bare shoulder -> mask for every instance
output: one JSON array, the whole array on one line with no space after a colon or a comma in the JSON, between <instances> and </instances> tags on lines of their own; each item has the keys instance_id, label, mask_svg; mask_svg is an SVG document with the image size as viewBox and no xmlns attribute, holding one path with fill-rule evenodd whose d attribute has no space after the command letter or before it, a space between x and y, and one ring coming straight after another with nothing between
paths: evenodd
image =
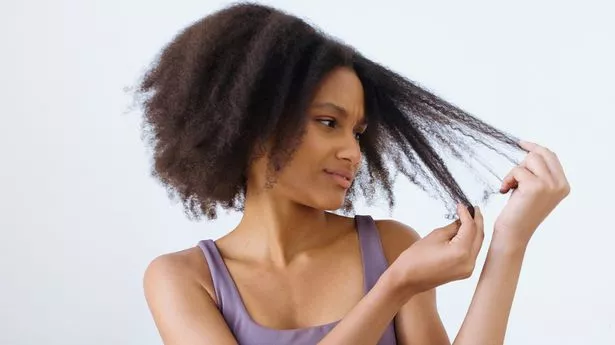
<instances>
[{"instance_id":1,"label":"bare shoulder","mask_svg":"<svg viewBox=\"0 0 615 345\"><path fill-rule=\"evenodd\" d=\"M432 289L419 294L410 299L400 310L396 316L395 320L396 326L396 335L400 344L451 344L437 310L436 295L436 290ZM375 220L380 236L384 253L387 260L390 265L405 250L422 237L410 226L398 221L390 219L384 219L382 220Z\"/></svg>"},{"instance_id":2,"label":"bare shoulder","mask_svg":"<svg viewBox=\"0 0 615 345\"><path fill-rule=\"evenodd\" d=\"M399 221L391 219L377 219L375 223L379 233L382 245L387 261L391 263L406 249L422 237L416 232L414 228Z\"/></svg>"},{"instance_id":3,"label":"bare shoulder","mask_svg":"<svg viewBox=\"0 0 615 345\"><path fill-rule=\"evenodd\" d=\"M211 276L207 262L200 248L198 247L192 247L180 251L163 254L153 259L148 265L144 273L143 282L146 297L153 292L152 290L157 289L164 285L172 284L174 289L196 289L206 293L215 303L215 296Z\"/></svg>"},{"instance_id":4,"label":"bare shoulder","mask_svg":"<svg viewBox=\"0 0 615 345\"><path fill-rule=\"evenodd\" d=\"M211 279L205 259L198 246L177 252L160 255L151 261L145 271L143 279L143 285L147 303L164 344L174 345L179 344L237 344L230 331L211 294Z\"/></svg>"}]
</instances>

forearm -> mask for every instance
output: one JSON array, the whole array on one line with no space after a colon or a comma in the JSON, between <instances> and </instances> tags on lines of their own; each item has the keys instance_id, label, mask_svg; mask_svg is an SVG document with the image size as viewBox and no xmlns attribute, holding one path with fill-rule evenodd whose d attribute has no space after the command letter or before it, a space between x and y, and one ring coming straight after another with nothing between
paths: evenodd
<instances>
[{"instance_id":1,"label":"forearm","mask_svg":"<svg viewBox=\"0 0 615 345\"><path fill-rule=\"evenodd\" d=\"M503 344L510 313L519 278L525 251L525 246L518 246L511 248L502 244L503 242L494 235L487 256L477 287L467 314L453 345L473 345L477 344L490 345L496 345Z\"/></svg>"},{"instance_id":2,"label":"forearm","mask_svg":"<svg viewBox=\"0 0 615 345\"><path fill-rule=\"evenodd\" d=\"M374 286L363 298L318 344L323 345L375 345L379 341L388 325L400 309L413 295L407 291L400 291L390 276L390 271L386 271Z\"/></svg>"}]
</instances>

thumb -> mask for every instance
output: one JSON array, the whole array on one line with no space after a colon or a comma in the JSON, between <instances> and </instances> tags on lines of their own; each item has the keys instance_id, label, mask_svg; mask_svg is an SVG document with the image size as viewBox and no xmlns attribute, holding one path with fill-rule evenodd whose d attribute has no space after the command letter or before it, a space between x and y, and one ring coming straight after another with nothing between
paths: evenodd
<instances>
[{"instance_id":1,"label":"thumb","mask_svg":"<svg viewBox=\"0 0 615 345\"><path fill-rule=\"evenodd\" d=\"M433 236L440 238L438 239L449 241L456 236L459 230L461 223L458 219L443 227L437 229L432 232Z\"/></svg>"},{"instance_id":2,"label":"thumb","mask_svg":"<svg viewBox=\"0 0 615 345\"><path fill-rule=\"evenodd\" d=\"M475 236L477 231L475 221L472 217L469 210L463 204L459 204L457 208L459 219L461 225L457 234L453 240L457 242L461 242L462 244L470 246L474 241Z\"/></svg>"}]
</instances>

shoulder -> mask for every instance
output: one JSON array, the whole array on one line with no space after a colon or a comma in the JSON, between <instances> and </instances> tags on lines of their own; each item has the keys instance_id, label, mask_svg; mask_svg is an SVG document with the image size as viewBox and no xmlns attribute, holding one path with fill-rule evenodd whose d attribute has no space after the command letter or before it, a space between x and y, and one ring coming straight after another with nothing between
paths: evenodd
<instances>
[{"instance_id":1,"label":"shoulder","mask_svg":"<svg viewBox=\"0 0 615 345\"><path fill-rule=\"evenodd\" d=\"M190 248L175 252L163 254L152 259L145 270L143 277L143 286L146 298L154 298L158 290L167 291L186 291L190 290L194 291L207 292L207 295L215 301L215 296L211 276L207 262L200 248L195 246Z\"/></svg>"},{"instance_id":2,"label":"shoulder","mask_svg":"<svg viewBox=\"0 0 615 345\"><path fill-rule=\"evenodd\" d=\"M396 335L399 343L410 344L424 344L428 343L432 344L451 344L437 310L436 295L436 289L431 289L415 296L408 301L405 305L401 307L395 318L396 330ZM381 240L384 253L389 264L391 264L406 249L422 238L411 226L395 220L385 219L383 220L375 220Z\"/></svg>"},{"instance_id":3,"label":"shoulder","mask_svg":"<svg viewBox=\"0 0 615 345\"><path fill-rule=\"evenodd\" d=\"M380 238L385 256L389 264L393 262L403 251L422 238L414 228L399 221L391 219L377 219L375 222Z\"/></svg>"},{"instance_id":4,"label":"shoulder","mask_svg":"<svg viewBox=\"0 0 615 345\"><path fill-rule=\"evenodd\" d=\"M160 255L152 260L145 270L143 281L146 300L156 326L165 344L236 344L223 316L216 304L207 285L207 279L209 272L204 256L198 247L194 247L182 251Z\"/></svg>"}]
</instances>

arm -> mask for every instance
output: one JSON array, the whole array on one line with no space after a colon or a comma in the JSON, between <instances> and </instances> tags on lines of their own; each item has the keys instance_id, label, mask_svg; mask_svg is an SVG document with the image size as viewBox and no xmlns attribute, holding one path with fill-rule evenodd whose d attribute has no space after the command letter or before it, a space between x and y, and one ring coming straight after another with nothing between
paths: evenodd
<instances>
[{"instance_id":1,"label":"arm","mask_svg":"<svg viewBox=\"0 0 615 345\"><path fill-rule=\"evenodd\" d=\"M400 345L450 345L450 341L437 311L436 300L436 290L432 289L416 294L410 291L400 289L395 277L388 268L382 275L377 283L357 306L321 341L318 345L341 344L373 345L377 343L389 323L395 318L397 340ZM380 237L384 253L389 265L395 261L401 253L421 238L419 234L412 228L400 222L393 220L376 220L376 224Z\"/></svg>"},{"instance_id":2,"label":"arm","mask_svg":"<svg viewBox=\"0 0 615 345\"><path fill-rule=\"evenodd\" d=\"M518 246L513 248L498 237L496 232L492 240L486 261L477 286L471 305L453 345L474 345L479 344L490 345L503 343L508 320L520 273L521 266L525 251L525 246ZM437 310L435 289L418 294L409 300L399 311L396 318L396 328L398 340L400 344L424 345L451 344ZM388 220L382 220L377 222L387 259L391 264L402 251L421 238L412 228L399 222Z\"/></svg>"},{"instance_id":3,"label":"arm","mask_svg":"<svg viewBox=\"0 0 615 345\"><path fill-rule=\"evenodd\" d=\"M414 296L401 307L395 319L397 340L400 345L451 345L450 340L437 310L436 289L431 289ZM391 264L398 257L400 253L422 238L413 228L395 220L377 220L376 223L379 230L380 236L387 261Z\"/></svg>"},{"instance_id":4,"label":"arm","mask_svg":"<svg viewBox=\"0 0 615 345\"><path fill-rule=\"evenodd\" d=\"M383 274L376 285L326 337L318 345L339 344L375 345L381 337L388 324L395 318L397 339L400 345L450 345L450 341L437 311L436 298L436 290L433 289L416 294L398 289L395 280L391 275L390 270L386 270ZM402 252L420 239L420 235L412 228L400 222L393 220L377 220L376 225L379 232L385 256L389 264L395 261Z\"/></svg>"},{"instance_id":5,"label":"arm","mask_svg":"<svg viewBox=\"0 0 615 345\"><path fill-rule=\"evenodd\" d=\"M182 257L175 254L167 254L154 259L147 268L143 280L145 296L149 307L161 337L165 345L198 345L205 344L238 345L211 297L203 285L198 280L193 268Z\"/></svg>"},{"instance_id":6,"label":"arm","mask_svg":"<svg viewBox=\"0 0 615 345\"><path fill-rule=\"evenodd\" d=\"M395 317L397 341L403 345L450 345L450 341L437 311L435 287L449 281L466 278L470 276L483 239L482 213L477 212L475 222L465 207L458 207L461 223L461 227L455 222L435 230L422 239L412 228L394 220L377 220L376 225L379 232L385 256L390 267L383 273L375 287L369 293L320 344L366 344L375 345L383 333L386 325ZM417 289L411 288L412 284L417 284ZM408 290L417 290L418 294ZM459 252L465 253L460 257Z\"/></svg>"},{"instance_id":7,"label":"arm","mask_svg":"<svg viewBox=\"0 0 615 345\"><path fill-rule=\"evenodd\" d=\"M525 252L525 247L510 249L498 245L498 239L494 236L490 246L484 266L473 298L468 312L453 344L457 345L478 344L490 345L495 344L503 344L507 325L516 289Z\"/></svg>"},{"instance_id":8,"label":"arm","mask_svg":"<svg viewBox=\"0 0 615 345\"><path fill-rule=\"evenodd\" d=\"M481 344L490 345L503 344L507 325L520 274L521 267L527 246L533 234L541 223L550 213L570 192L570 186L557 156L550 150L534 143L520 141L520 146L529 152L523 161L509 172L502 182L500 193L505 194L513 190L507 203L495 222L495 229L484 267L468 312L454 343L456 345Z\"/></svg>"},{"instance_id":9,"label":"arm","mask_svg":"<svg viewBox=\"0 0 615 345\"><path fill-rule=\"evenodd\" d=\"M387 326L392 320L402 305L412 298L412 294L406 291L402 291L396 288L393 279L385 272L380 278L376 284L356 306L343 318L341 322L328 333L317 345L373 345L377 343L382 336Z\"/></svg>"}]
</instances>

